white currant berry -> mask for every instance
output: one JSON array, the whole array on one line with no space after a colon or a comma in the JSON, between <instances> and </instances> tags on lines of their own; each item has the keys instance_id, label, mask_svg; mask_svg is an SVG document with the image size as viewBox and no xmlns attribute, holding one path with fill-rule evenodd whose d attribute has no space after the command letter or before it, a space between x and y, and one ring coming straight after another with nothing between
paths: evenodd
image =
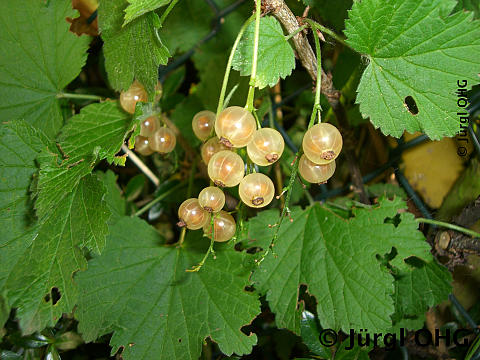
<instances>
[{"instance_id":1,"label":"white currant berry","mask_svg":"<svg viewBox=\"0 0 480 360\"><path fill-rule=\"evenodd\" d=\"M198 199L200 204L205 211L210 212L217 212L221 210L225 204L225 195L221 189L213 186L210 186L203 189L199 194Z\"/></svg>"},{"instance_id":2,"label":"white currant berry","mask_svg":"<svg viewBox=\"0 0 480 360\"><path fill-rule=\"evenodd\" d=\"M256 129L256 121L252 114L244 108L237 106L233 106L225 109L220 113L215 123L215 130L217 135L224 144L228 147L235 147L237 148L246 146L251 140Z\"/></svg>"},{"instance_id":3,"label":"white currant berry","mask_svg":"<svg viewBox=\"0 0 480 360\"><path fill-rule=\"evenodd\" d=\"M214 241L220 242L224 242L229 240L235 235L236 229L236 223L234 219L231 215L226 212L222 210L216 214L213 214L214 220L213 228L214 232ZM208 221L203 227L204 233L209 237L211 237L212 229L211 221Z\"/></svg>"},{"instance_id":4,"label":"white currant berry","mask_svg":"<svg viewBox=\"0 0 480 360\"><path fill-rule=\"evenodd\" d=\"M201 150L201 155L202 159L207 166L212 156L216 153L223 150L228 150L228 148L220 142L220 141L217 137L213 137L208 140L202 145Z\"/></svg>"},{"instance_id":5,"label":"white currant berry","mask_svg":"<svg viewBox=\"0 0 480 360\"><path fill-rule=\"evenodd\" d=\"M244 176L244 163L241 157L237 154L228 150L223 150L213 155L208 164L208 174L210 178L217 186L224 187L232 187L238 185Z\"/></svg>"},{"instance_id":6,"label":"white currant berry","mask_svg":"<svg viewBox=\"0 0 480 360\"><path fill-rule=\"evenodd\" d=\"M193 131L197 138L203 141L208 139L214 127L215 119L216 115L212 112L207 110L203 110L205 111L201 111L195 115L192 121L192 127Z\"/></svg>"},{"instance_id":7,"label":"white currant berry","mask_svg":"<svg viewBox=\"0 0 480 360\"><path fill-rule=\"evenodd\" d=\"M204 210L199 203L197 198L191 198L184 201L180 206L178 210L179 221L178 225L182 227L185 226L191 230L196 230L201 228L208 222L210 218L209 213Z\"/></svg>"},{"instance_id":8,"label":"white currant berry","mask_svg":"<svg viewBox=\"0 0 480 360\"><path fill-rule=\"evenodd\" d=\"M175 147L176 143L176 139L175 135L172 130L167 127L161 127L149 138L150 142L150 147L155 151L162 153L168 153L172 151Z\"/></svg>"},{"instance_id":9,"label":"white currant berry","mask_svg":"<svg viewBox=\"0 0 480 360\"><path fill-rule=\"evenodd\" d=\"M342 148L343 142L341 134L336 127L328 123L321 123L313 126L305 133L302 144L304 153L308 158L311 161L317 164L326 164L337 158Z\"/></svg>"},{"instance_id":10,"label":"white currant berry","mask_svg":"<svg viewBox=\"0 0 480 360\"><path fill-rule=\"evenodd\" d=\"M135 113L135 107L137 102L148 102L148 96L142 84L140 84L136 79L132 84L127 91L122 91L120 95L120 104L123 109L127 112L131 114Z\"/></svg>"},{"instance_id":11,"label":"white currant berry","mask_svg":"<svg viewBox=\"0 0 480 360\"><path fill-rule=\"evenodd\" d=\"M247 206L255 208L260 208L268 205L273 199L275 190L274 185L271 179L267 176L261 173L253 173L244 177L240 183L239 188L239 194L241 199Z\"/></svg>"},{"instance_id":12,"label":"white currant berry","mask_svg":"<svg viewBox=\"0 0 480 360\"><path fill-rule=\"evenodd\" d=\"M154 152L151 148L150 145L149 140L147 137L141 136L137 136L135 139L135 151L142 155L146 156L150 155Z\"/></svg>"},{"instance_id":13,"label":"white currant berry","mask_svg":"<svg viewBox=\"0 0 480 360\"><path fill-rule=\"evenodd\" d=\"M316 164L310 160L303 154L299 161L299 165L298 169L300 174L307 182L314 183L324 183L333 176L336 166L335 160L332 161L326 164Z\"/></svg>"},{"instance_id":14,"label":"white currant berry","mask_svg":"<svg viewBox=\"0 0 480 360\"><path fill-rule=\"evenodd\" d=\"M247 152L250 159L256 164L262 166L267 166L277 161L281 156L284 150L284 140L280 133L276 130L271 128L262 128L255 132L252 139L247 146Z\"/></svg>"}]
</instances>

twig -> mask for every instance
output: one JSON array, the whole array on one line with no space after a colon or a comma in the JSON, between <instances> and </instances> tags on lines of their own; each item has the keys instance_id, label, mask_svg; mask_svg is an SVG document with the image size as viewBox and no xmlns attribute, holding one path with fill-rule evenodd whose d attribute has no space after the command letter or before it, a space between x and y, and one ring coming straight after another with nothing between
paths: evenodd
<instances>
[{"instance_id":1,"label":"twig","mask_svg":"<svg viewBox=\"0 0 480 360\"><path fill-rule=\"evenodd\" d=\"M130 160L151 180L153 184L157 187L159 186L160 182L159 178L147 167L139 157L124 144L123 144L121 148L127 155Z\"/></svg>"},{"instance_id":2,"label":"twig","mask_svg":"<svg viewBox=\"0 0 480 360\"><path fill-rule=\"evenodd\" d=\"M440 226L466 234L474 238L479 238L480 240L480 233L478 233L474 231L457 225L435 220L423 218L416 218L415 220L420 223L425 223Z\"/></svg>"},{"instance_id":3,"label":"twig","mask_svg":"<svg viewBox=\"0 0 480 360\"><path fill-rule=\"evenodd\" d=\"M94 100L103 100L105 99L101 96L89 94L83 94L65 93L60 93L55 96L58 98L66 98L75 99Z\"/></svg>"}]
</instances>

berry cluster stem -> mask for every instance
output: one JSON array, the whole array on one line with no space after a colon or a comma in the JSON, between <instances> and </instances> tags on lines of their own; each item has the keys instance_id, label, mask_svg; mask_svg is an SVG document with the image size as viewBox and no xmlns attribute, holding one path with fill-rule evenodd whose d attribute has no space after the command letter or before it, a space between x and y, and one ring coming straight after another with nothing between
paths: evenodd
<instances>
[{"instance_id":1,"label":"berry cluster stem","mask_svg":"<svg viewBox=\"0 0 480 360\"><path fill-rule=\"evenodd\" d=\"M230 53L226 68L223 81L220 95L218 103L216 115L218 116L223 109L225 96L229 78L231 68L234 56L239 43L246 29L251 22L255 19L255 15L252 15L242 26L237 36Z\"/></svg>"},{"instance_id":2,"label":"berry cluster stem","mask_svg":"<svg viewBox=\"0 0 480 360\"><path fill-rule=\"evenodd\" d=\"M190 269L187 269L184 271L189 272L197 272L201 269L208 257L211 252L213 256L215 256L215 252L213 248L214 242L214 222L215 214L212 214L210 223L211 227L211 235L209 248L200 262L200 263Z\"/></svg>"},{"instance_id":3,"label":"berry cluster stem","mask_svg":"<svg viewBox=\"0 0 480 360\"><path fill-rule=\"evenodd\" d=\"M256 0L255 21L255 28L253 49L252 64L251 75L249 83L249 89L247 97L247 102L245 108L249 111L254 111L254 104L253 106L256 78L257 65L258 57L258 50L260 27L261 4L261 0Z\"/></svg>"}]
</instances>

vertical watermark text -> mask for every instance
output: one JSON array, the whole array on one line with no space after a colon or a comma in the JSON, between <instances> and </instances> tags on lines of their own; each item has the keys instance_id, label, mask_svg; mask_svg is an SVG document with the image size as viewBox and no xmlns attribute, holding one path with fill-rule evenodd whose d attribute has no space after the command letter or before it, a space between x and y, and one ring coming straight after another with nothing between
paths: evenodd
<instances>
[{"instance_id":1,"label":"vertical watermark text","mask_svg":"<svg viewBox=\"0 0 480 360\"><path fill-rule=\"evenodd\" d=\"M457 116L459 116L459 131L456 137L459 145L457 149L457 154L462 157L465 157L467 154L468 134L469 118L469 114L467 110L468 103L467 92L467 88L468 84L467 80L457 80L457 92L456 90L457 98Z\"/></svg>"}]
</instances>

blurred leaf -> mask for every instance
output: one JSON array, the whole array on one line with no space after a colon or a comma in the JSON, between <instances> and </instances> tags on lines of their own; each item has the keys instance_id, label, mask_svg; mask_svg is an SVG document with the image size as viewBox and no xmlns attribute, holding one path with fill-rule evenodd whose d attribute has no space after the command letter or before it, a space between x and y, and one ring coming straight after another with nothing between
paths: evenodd
<instances>
[{"instance_id":1,"label":"blurred leaf","mask_svg":"<svg viewBox=\"0 0 480 360\"><path fill-rule=\"evenodd\" d=\"M125 189L125 196L127 201L134 201L141 193L144 187L146 182L146 177L142 174L138 174L129 180Z\"/></svg>"},{"instance_id":2,"label":"blurred leaf","mask_svg":"<svg viewBox=\"0 0 480 360\"><path fill-rule=\"evenodd\" d=\"M375 184L366 186L367 193L369 194L369 197L381 197L383 196L391 199L396 196L404 200L407 200L407 195L405 191L400 186L389 183L377 183Z\"/></svg>"}]
</instances>

